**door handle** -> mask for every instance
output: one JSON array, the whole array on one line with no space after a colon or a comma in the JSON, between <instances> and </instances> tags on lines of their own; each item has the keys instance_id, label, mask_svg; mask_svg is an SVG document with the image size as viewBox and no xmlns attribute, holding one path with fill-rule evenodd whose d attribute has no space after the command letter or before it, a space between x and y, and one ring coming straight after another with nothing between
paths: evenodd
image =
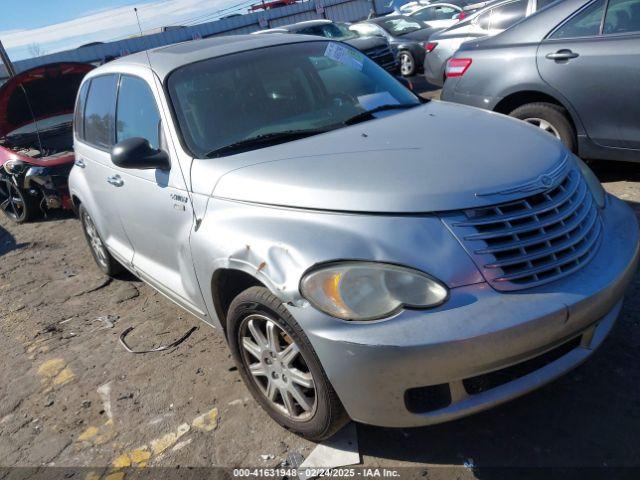
<instances>
[{"instance_id":1,"label":"door handle","mask_svg":"<svg viewBox=\"0 0 640 480\"><path fill-rule=\"evenodd\" d=\"M107 178L107 182L117 187L120 187L125 183L119 175L114 175Z\"/></svg>"},{"instance_id":2,"label":"door handle","mask_svg":"<svg viewBox=\"0 0 640 480\"><path fill-rule=\"evenodd\" d=\"M579 56L579 54L572 51L568 49L561 49L554 53L548 53L545 58L557 61L567 60L575 58Z\"/></svg>"},{"instance_id":3,"label":"door handle","mask_svg":"<svg viewBox=\"0 0 640 480\"><path fill-rule=\"evenodd\" d=\"M85 168L87 166L82 158L76 158L75 162L73 163L77 166L81 168Z\"/></svg>"}]
</instances>

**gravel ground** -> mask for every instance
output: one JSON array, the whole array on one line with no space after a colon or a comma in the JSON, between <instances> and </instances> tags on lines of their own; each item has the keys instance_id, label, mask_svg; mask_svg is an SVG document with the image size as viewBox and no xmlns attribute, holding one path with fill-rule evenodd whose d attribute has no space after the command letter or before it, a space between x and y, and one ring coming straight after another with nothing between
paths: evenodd
<instances>
[{"instance_id":1,"label":"gravel ground","mask_svg":"<svg viewBox=\"0 0 640 480\"><path fill-rule=\"evenodd\" d=\"M78 221L67 215L58 215L43 222L17 226L0 217L0 347L4 360L0 366L0 466L81 466L99 469L112 465L199 466L277 466L292 451L307 456L315 445L286 432L273 423L250 397L232 363L224 339L213 330L182 311L133 276L109 281L93 264ZM491 478L483 466L640 466L639 434L640 430L640 331L639 327L640 283L637 276L630 289L618 324L599 352L583 366L547 387L497 409L448 424L418 429L387 429L357 425L360 448L364 466L421 465L427 478ZM601 162L593 166L609 191L630 203L640 216L640 169L635 165ZM132 348L143 349L171 342L193 327L199 327L184 343L167 352L136 355L124 351L117 337L128 326L135 327L128 340ZM477 468L444 469L438 467L466 465Z\"/></svg>"}]
</instances>

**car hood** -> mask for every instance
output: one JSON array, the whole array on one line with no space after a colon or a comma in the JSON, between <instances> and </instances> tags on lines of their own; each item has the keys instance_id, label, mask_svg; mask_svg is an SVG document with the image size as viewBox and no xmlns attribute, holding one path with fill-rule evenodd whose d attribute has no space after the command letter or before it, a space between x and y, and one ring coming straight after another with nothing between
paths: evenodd
<instances>
[{"instance_id":1,"label":"car hood","mask_svg":"<svg viewBox=\"0 0 640 480\"><path fill-rule=\"evenodd\" d=\"M77 92L82 79L94 66L89 64L69 62L62 62L36 67L22 72L11 78L0 87L0 138L19 128L48 118L73 112Z\"/></svg>"},{"instance_id":2,"label":"car hood","mask_svg":"<svg viewBox=\"0 0 640 480\"><path fill-rule=\"evenodd\" d=\"M368 36L358 37L347 40L344 42L364 52L371 49L376 48L382 47L387 45L387 41L382 37Z\"/></svg>"},{"instance_id":3,"label":"car hood","mask_svg":"<svg viewBox=\"0 0 640 480\"><path fill-rule=\"evenodd\" d=\"M433 34L440 30L433 28L422 28L424 29L417 30L400 36L396 36L395 39L400 42L405 41L414 41L418 42L423 41L427 41Z\"/></svg>"},{"instance_id":4,"label":"car hood","mask_svg":"<svg viewBox=\"0 0 640 480\"><path fill-rule=\"evenodd\" d=\"M499 203L530 195L531 190L513 188L534 181L544 173L552 170L569 154L559 141L541 130L509 117L469 107L439 102L431 102L423 106L308 138L216 160L199 160L193 174L199 177L219 177L212 196L223 199L289 207L352 212L401 213L433 212L475 207ZM228 169L227 174L213 175L223 167ZM207 175L207 164L212 175Z\"/></svg>"}]
</instances>

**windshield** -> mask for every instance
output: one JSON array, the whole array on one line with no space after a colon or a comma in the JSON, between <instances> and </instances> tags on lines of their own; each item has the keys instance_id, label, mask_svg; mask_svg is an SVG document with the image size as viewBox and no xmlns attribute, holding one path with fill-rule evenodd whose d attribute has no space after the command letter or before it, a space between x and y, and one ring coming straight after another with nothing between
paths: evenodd
<instances>
[{"instance_id":1,"label":"windshield","mask_svg":"<svg viewBox=\"0 0 640 480\"><path fill-rule=\"evenodd\" d=\"M331 24L323 25L325 37L334 39L339 40L343 40L355 38L357 34L349 29L347 25L340 23L335 23Z\"/></svg>"},{"instance_id":2,"label":"windshield","mask_svg":"<svg viewBox=\"0 0 640 480\"><path fill-rule=\"evenodd\" d=\"M238 143L257 138L271 138L275 141L287 141L287 134L305 132L312 134L343 127L353 118L368 111L387 105L402 106L420 105L420 100L393 77L359 51L347 45L333 42L319 41L275 46L209 59L181 67L170 74L167 84L170 97L185 144L195 157L204 158L210 153ZM389 115L401 109L386 109L381 115ZM256 143L255 148L267 145ZM289 135L292 140L299 137Z\"/></svg>"},{"instance_id":3,"label":"windshield","mask_svg":"<svg viewBox=\"0 0 640 480\"><path fill-rule=\"evenodd\" d=\"M407 17L396 17L384 21L380 24L385 30L393 35L399 36L419 30L424 28L422 24L415 20L411 19Z\"/></svg>"}]
</instances>

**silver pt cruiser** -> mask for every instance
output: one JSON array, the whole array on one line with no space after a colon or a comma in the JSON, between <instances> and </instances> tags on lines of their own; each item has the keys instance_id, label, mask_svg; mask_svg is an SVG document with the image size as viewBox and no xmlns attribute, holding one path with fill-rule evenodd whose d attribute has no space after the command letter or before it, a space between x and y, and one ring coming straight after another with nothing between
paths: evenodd
<instances>
[{"instance_id":1,"label":"silver pt cruiser","mask_svg":"<svg viewBox=\"0 0 640 480\"><path fill-rule=\"evenodd\" d=\"M224 333L248 390L278 423L311 439L327 438L349 418L376 425L409 427L443 422L486 409L537 388L579 365L600 345L613 326L638 259L638 226L630 207L605 192L590 170L555 139L534 127L507 117L459 105L422 101L388 73L350 46L305 35L223 37L170 46L116 60L89 73L79 91L74 124L76 163L70 175L70 189L96 263L109 276L127 268L176 303ZM464 136L452 138L451 131L464 131Z\"/></svg>"}]
</instances>

